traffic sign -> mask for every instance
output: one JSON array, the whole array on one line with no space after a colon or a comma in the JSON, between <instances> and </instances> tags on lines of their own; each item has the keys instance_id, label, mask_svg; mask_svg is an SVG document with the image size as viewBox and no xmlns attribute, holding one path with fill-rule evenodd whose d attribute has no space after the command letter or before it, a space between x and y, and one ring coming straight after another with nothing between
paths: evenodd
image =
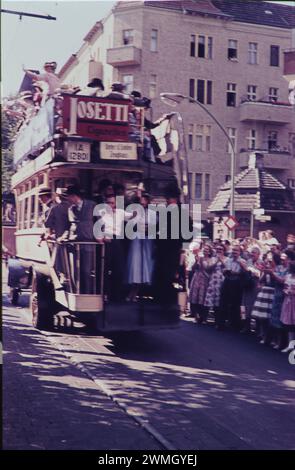
<instances>
[{"instance_id":1,"label":"traffic sign","mask_svg":"<svg viewBox=\"0 0 295 470\"><path fill-rule=\"evenodd\" d=\"M260 216L256 216L255 219L261 222L271 221L269 220L271 220L271 216L267 215L258 215Z\"/></svg>"},{"instance_id":2,"label":"traffic sign","mask_svg":"<svg viewBox=\"0 0 295 470\"><path fill-rule=\"evenodd\" d=\"M232 231L233 230L238 226L238 223L235 217L233 216L229 216L224 222L224 223L228 229Z\"/></svg>"},{"instance_id":3,"label":"traffic sign","mask_svg":"<svg viewBox=\"0 0 295 470\"><path fill-rule=\"evenodd\" d=\"M261 208L257 209L255 209L253 210L253 214L258 216L263 215L265 214L265 210Z\"/></svg>"}]
</instances>

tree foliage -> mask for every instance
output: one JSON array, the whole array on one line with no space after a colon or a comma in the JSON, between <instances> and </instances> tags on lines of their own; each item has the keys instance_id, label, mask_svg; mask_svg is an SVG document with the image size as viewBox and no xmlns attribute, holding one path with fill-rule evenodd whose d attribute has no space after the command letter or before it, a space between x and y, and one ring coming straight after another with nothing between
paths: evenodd
<instances>
[{"instance_id":1,"label":"tree foliage","mask_svg":"<svg viewBox=\"0 0 295 470\"><path fill-rule=\"evenodd\" d=\"M13 150L14 138L17 132L18 120L2 109L1 113L2 135L1 149L2 151L2 188L3 192L10 191L11 183L11 178L14 172L13 163Z\"/></svg>"}]
</instances>

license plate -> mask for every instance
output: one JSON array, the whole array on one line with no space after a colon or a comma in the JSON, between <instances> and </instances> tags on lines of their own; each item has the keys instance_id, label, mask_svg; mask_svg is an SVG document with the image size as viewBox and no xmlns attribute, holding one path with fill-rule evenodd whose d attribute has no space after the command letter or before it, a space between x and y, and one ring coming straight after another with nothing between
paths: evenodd
<instances>
[{"instance_id":1,"label":"license plate","mask_svg":"<svg viewBox=\"0 0 295 470\"><path fill-rule=\"evenodd\" d=\"M67 161L74 162L90 162L90 143L86 142L68 142L67 145L67 150L66 154L67 158Z\"/></svg>"}]
</instances>

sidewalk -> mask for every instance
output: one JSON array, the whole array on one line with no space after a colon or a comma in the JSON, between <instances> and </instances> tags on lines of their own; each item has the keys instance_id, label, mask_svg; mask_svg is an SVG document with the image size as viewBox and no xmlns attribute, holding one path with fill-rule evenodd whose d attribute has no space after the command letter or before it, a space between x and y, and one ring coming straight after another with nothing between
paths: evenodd
<instances>
[{"instance_id":1,"label":"sidewalk","mask_svg":"<svg viewBox=\"0 0 295 470\"><path fill-rule=\"evenodd\" d=\"M22 311L6 306L4 301L3 316L4 371L3 376L3 449L35 449L59 450L74 449L84 450L149 449L159 449L158 444L114 403L101 392L95 384L66 359L64 355L50 343L44 335L30 327L22 317Z\"/></svg>"}]
</instances>

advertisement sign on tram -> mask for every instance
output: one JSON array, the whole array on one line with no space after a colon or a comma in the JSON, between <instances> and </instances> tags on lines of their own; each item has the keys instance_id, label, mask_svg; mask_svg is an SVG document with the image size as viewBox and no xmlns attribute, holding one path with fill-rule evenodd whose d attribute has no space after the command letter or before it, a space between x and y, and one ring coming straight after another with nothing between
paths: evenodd
<instances>
[{"instance_id":1,"label":"advertisement sign on tram","mask_svg":"<svg viewBox=\"0 0 295 470\"><path fill-rule=\"evenodd\" d=\"M129 136L129 123L128 119L130 102L127 100L112 100L105 98L90 97L77 95L73 96L67 95L63 95L63 127L68 135L77 135L99 141L122 142L128 142Z\"/></svg>"}]
</instances>

